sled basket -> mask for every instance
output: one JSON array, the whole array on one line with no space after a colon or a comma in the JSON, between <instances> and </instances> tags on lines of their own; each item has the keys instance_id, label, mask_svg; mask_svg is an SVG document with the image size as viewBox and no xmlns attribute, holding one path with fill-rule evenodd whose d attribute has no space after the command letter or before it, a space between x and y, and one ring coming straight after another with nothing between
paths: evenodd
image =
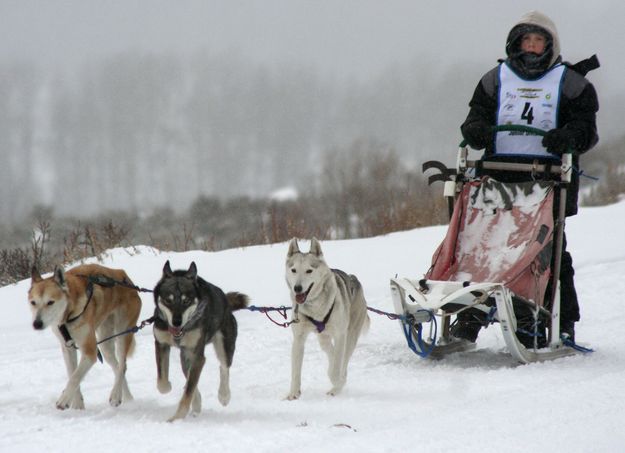
<instances>
[{"instance_id":1,"label":"sled basket","mask_svg":"<svg viewBox=\"0 0 625 453\"><path fill-rule=\"evenodd\" d=\"M465 184L456 202L446 236L434 254L431 267L424 277L429 280L472 282L499 282L515 293L542 306L545 291L549 278L549 269L553 247L554 220L553 213L554 183L543 181L516 183L502 183L488 177Z\"/></svg>"}]
</instances>

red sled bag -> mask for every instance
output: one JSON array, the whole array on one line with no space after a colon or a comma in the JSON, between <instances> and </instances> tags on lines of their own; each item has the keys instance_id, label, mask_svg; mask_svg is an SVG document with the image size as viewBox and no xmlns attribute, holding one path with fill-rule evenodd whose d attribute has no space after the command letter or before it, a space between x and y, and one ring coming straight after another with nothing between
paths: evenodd
<instances>
[{"instance_id":1,"label":"red sled bag","mask_svg":"<svg viewBox=\"0 0 625 453\"><path fill-rule=\"evenodd\" d=\"M486 176L480 180L464 184L462 191L456 201L446 236L434 254L431 267L425 276L428 280L457 281L476 283L488 282L501 283L517 295L542 306L546 287L550 277L550 264L553 246L554 228L553 209L554 183L542 181L515 183L502 183Z\"/></svg>"}]
</instances>

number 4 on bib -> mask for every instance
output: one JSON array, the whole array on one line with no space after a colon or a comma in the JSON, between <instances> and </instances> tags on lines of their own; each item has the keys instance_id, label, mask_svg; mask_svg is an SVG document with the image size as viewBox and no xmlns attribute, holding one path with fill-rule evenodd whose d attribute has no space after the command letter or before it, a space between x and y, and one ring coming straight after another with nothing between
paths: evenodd
<instances>
[{"instance_id":1,"label":"number 4 on bib","mask_svg":"<svg viewBox=\"0 0 625 453\"><path fill-rule=\"evenodd\" d=\"M526 120L529 126L530 125L531 125L533 121L534 117L533 112L533 107L532 107L530 102L526 102L524 106L523 112L521 116L521 119Z\"/></svg>"}]
</instances>

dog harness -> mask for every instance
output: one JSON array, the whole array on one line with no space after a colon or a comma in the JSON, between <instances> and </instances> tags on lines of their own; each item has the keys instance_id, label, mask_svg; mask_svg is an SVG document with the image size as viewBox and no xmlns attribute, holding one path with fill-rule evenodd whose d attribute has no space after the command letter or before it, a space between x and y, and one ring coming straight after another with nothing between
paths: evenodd
<instances>
[{"instance_id":1,"label":"dog harness","mask_svg":"<svg viewBox=\"0 0 625 453\"><path fill-rule=\"evenodd\" d=\"M324 318L323 321L318 321L311 317L307 315L304 315L310 322L314 324L318 332L318 333L322 333L325 329L327 323L330 317L334 307L334 303Z\"/></svg>"},{"instance_id":2,"label":"dog harness","mask_svg":"<svg viewBox=\"0 0 625 453\"><path fill-rule=\"evenodd\" d=\"M59 331L64 339L66 347L71 348L78 349L78 348L67 327L67 324L75 321L83 315L92 299L93 293L93 282L89 280L86 288L87 300L83 309L78 315L72 317L67 319L66 322L58 326ZM97 359L102 363L103 363L102 355L98 347L96 350Z\"/></svg>"}]
</instances>

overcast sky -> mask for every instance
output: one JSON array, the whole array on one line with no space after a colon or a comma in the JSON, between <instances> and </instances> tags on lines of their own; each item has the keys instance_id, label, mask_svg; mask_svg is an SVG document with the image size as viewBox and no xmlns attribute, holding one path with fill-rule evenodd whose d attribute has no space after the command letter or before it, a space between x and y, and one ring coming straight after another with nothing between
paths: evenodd
<instances>
[{"instance_id":1,"label":"overcast sky","mask_svg":"<svg viewBox=\"0 0 625 453\"><path fill-rule=\"evenodd\" d=\"M559 30L564 58L575 61L597 52L606 70L601 77L611 81L622 80L621 74L613 79L604 74L612 69L622 73L623 54L620 48L625 40L625 3L620 0L550 0L531 3L494 0L439 0L435 2L409 0L137 0L0 0L0 58L15 57L35 58L41 62L66 65L108 53L131 49L159 52L167 51L188 52L201 48L214 52L237 52L260 61L301 62L330 74L366 76L376 74L391 63L405 61L422 54L437 54L442 61L469 58L491 62L502 56L507 32L520 16L529 9L538 9L553 17Z\"/></svg>"},{"instance_id":2,"label":"overcast sky","mask_svg":"<svg viewBox=\"0 0 625 453\"><path fill-rule=\"evenodd\" d=\"M305 66L325 76L366 80L383 72L392 64L408 64L424 61L423 71L431 71L432 59L443 67L448 61L467 61L472 77L491 68L504 53L505 39L512 25L528 10L537 9L547 14L555 21L560 35L562 54L566 61L576 62L597 52L602 65L601 69L590 74L589 78L597 87L601 108L598 121L602 138L621 136L620 114L625 97L625 54L622 49L625 38L625 0L545 0L533 2L519 2L494 0L185 0L0 0L0 62L15 58L33 60L54 72L72 70L89 60L128 50L162 53L190 53L202 50L212 53L233 53L269 66L284 65ZM466 103L471 93L466 93L462 102Z\"/></svg>"}]
</instances>

